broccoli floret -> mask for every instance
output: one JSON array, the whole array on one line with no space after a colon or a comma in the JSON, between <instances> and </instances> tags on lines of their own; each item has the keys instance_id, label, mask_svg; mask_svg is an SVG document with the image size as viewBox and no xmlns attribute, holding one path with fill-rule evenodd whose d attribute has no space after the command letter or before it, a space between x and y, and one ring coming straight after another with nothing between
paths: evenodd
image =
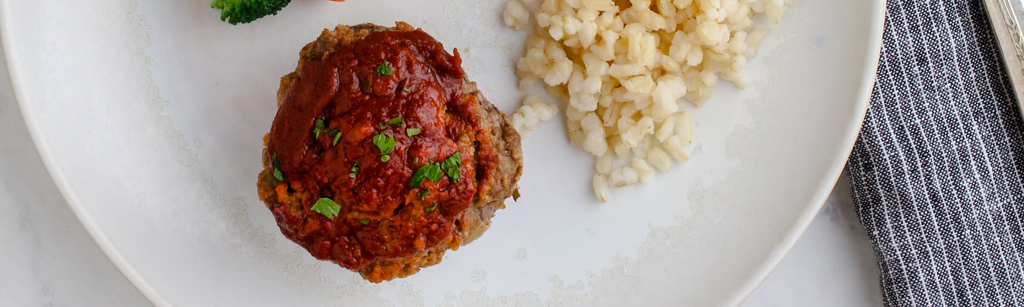
<instances>
[{"instance_id":1,"label":"broccoli floret","mask_svg":"<svg viewBox=\"0 0 1024 307\"><path fill-rule=\"evenodd\" d=\"M291 0L213 0L211 8L218 8L222 10L221 17L222 21L226 20L233 25L240 23L248 23L268 15L276 15L277 12L289 4Z\"/></svg>"}]
</instances>

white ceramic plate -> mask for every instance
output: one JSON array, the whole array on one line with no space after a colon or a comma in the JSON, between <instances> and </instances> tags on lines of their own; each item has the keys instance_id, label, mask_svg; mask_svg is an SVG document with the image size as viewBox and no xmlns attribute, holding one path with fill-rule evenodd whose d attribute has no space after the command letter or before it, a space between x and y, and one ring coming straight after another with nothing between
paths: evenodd
<instances>
[{"instance_id":1,"label":"white ceramic plate","mask_svg":"<svg viewBox=\"0 0 1024 307\"><path fill-rule=\"evenodd\" d=\"M208 306L435 305L443 303L473 305L619 305L634 304L707 306L736 305L768 274L811 221L843 167L865 112L880 45L884 1L808 0L795 4L781 26L772 27L760 56L747 68L757 84L742 92L721 81L714 99L694 113L697 135L692 161L656 178L656 183L613 190L611 203L599 204L590 191L593 157L568 145L560 122L545 123L524 138L525 165L521 185L522 198L498 213L489 232L472 244L445 255L444 261L411 277L374 285L331 263L317 261L282 236L254 190L263 136L273 120L278 77L294 69L299 48L332 25L371 22L387 25L402 19L425 29L449 48L459 48L465 59L465 69L500 109L511 112L523 94L516 90L511 61L521 55L525 35L500 26L499 14L506 0L350 0L341 4L322 0L297 0L276 16L236 27L220 21L207 0L157 1L113 0L106 1L6 0L3 4L2 37L18 101L43 159L66 200L101 247L132 282L158 306Z\"/></svg>"}]
</instances>

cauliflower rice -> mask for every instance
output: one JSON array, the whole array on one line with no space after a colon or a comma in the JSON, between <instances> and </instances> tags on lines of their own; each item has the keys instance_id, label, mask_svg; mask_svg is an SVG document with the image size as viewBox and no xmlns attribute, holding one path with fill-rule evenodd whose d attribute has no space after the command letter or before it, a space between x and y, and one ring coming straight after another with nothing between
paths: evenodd
<instances>
[{"instance_id":1,"label":"cauliflower rice","mask_svg":"<svg viewBox=\"0 0 1024 307\"><path fill-rule=\"evenodd\" d=\"M721 78L741 89L749 87L752 80L741 72L749 59L755 57L766 32L753 27L752 16L763 13L771 23L777 24L786 11L786 5L796 0L653 0L629 0L629 6L610 0L544 0L537 5L533 0L509 0L501 17L506 25L517 30L526 29L533 11L535 32L527 41L526 54L516 64L521 90L527 90L541 80L553 96L566 98L566 126L571 144L596 156L596 173L592 180L595 196L604 203L608 200L609 188L648 182L656 169L667 173L675 160L686 163L690 158L687 148L693 141L693 123L690 113L680 110L677 101L684 98L699 107L712 96L712 89ZM558 109L535 96L526 96L521 107L511 118L512 126L521 133L532 130L539 122L553 119ZM628 162L618 168L613 167L616 158Z\"/></svg>"}]
</instances>

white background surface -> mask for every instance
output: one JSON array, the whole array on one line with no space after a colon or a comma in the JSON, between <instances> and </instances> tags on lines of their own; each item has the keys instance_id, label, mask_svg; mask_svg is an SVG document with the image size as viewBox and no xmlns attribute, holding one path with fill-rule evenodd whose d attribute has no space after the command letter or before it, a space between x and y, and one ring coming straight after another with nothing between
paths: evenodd
<instances>
[{"instance_id":1,"label":"white background surface","mask_svg":"<svg viewBox=\"0 0 1024 307\"><path fill-rule=\"evenodd\" d=\"M47 175L28 136L19 112L11 94L5 67L0 67L0 183L0 299L0 306L149 306L148 302L136 291L101 252L66 205ZM877 269L871 247L854 211L847 182L843 177L812 225L781 264L742 306L881 306Z\"/></svg>"}]
</instances>

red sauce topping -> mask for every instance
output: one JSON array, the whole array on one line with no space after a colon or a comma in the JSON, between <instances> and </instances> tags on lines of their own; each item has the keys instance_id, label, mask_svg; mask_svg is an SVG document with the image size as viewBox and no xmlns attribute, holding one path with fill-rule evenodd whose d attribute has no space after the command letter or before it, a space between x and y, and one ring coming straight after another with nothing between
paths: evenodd
<instances>
[{"instance_id":1,"label":"red sauce topping","mask_svg":"<svg viewBox=\"0 0 1024 307\"><path fill-rule=\"evenodd\" d=\"M316 258L332 260L349 269L357 269L375 260L405 258L431 247L456 241L453 222L467 209L476 193L475 140L481 128L476 116L480 106L473 96L463 96L461 59L456 49L453 56L446 52L441 44L421 30L375 32L322 58L307 61L286 94L273 124L268 143L268 153L276 155L290 189L300 190L316 196L306 200L301 212L284 206L272 209L285 235L308 249ZM436 182L427 179L417 188L410 188L411 176L423 165L442 161L457 152L461 155L460 181L455 182L446 175ZM342 206L339 215L332 220L309 209L319 197L331 198ZM396 144L387 162L382 162L381 152L373 142L374 135L381 134L395 138ZM326 124L317 138L313 131L318 117ZM335 146L329 129L337 129L342 135ZM392 71L389 76L377 70L385 61ZM401 125L386 125L393 118L403 118ZM420 129L420 135L407 136L408 128ZM353 177L353 168L358 165L358 173ZM428 188L429 194L420 196Z\"/></svg>"}]
</instances>

